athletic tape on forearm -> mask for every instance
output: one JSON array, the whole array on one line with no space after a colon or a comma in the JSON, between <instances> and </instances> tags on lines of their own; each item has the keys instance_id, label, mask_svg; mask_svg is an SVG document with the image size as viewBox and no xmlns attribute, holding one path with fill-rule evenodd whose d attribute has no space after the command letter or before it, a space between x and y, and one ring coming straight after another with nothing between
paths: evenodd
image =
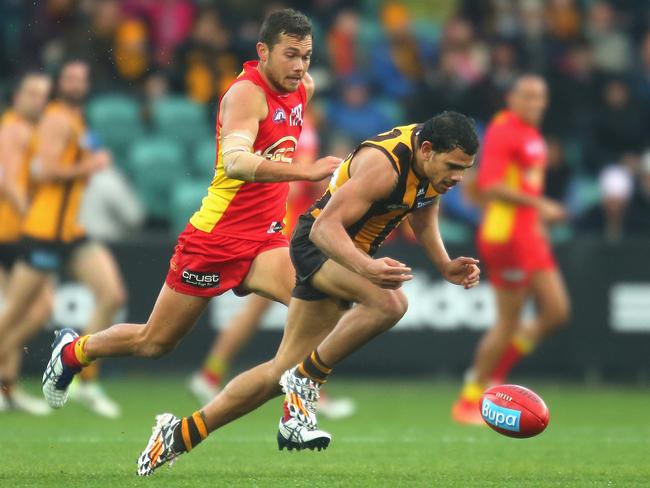
<instances>
[{"instance_id":1,"label":"athletic tape on forearm","mask_svg":"<svg viewBox=\"0 0 650 488\"><path fill-rule=\"evenodd\" d=\"M264 161L263 157L252 153L254 142L254 135L247 131L235 131L221 137L222 154L224 166L226 173L229 177L246 181L254 181L256 172L260 164Z\"/></svg>"}]
</instances>

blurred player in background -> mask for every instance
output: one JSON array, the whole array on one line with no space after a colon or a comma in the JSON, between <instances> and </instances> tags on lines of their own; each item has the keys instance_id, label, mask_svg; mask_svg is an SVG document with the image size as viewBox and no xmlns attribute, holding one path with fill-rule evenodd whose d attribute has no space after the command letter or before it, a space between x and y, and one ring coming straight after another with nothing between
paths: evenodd
<instances>
[{"instance_id":1,"label":"blurred player in background","mask_svg":"<svg viewBox=\"0 0 650 488\"><path fill-rule=\"evenodd\" d=\"M201 206L180 236L171 260L167 278L146 324L118 324L100 333L79 337L70 329L63 329L57 336L43 379L43 392L51 407L59 408L66 403L69 386L74 376L90 367L95 359L112 356L129 356L158 357L171 351L192 328L212 298L232 289L239 294L255 293L288 305L295 281L295 277L288 250L288 241L282 232L290 181L301 180L319 181L331 175L341 160L328 156L313 163L291 163L302 128L304 110L314 91L313 81L307 73L312 51L312 26L307 17L291 8L272 12L264 21L257 46L259 61L245 62L243 71L226 92L221 101L217 118L217 151L214 177ZM196 435L205 431L202 414L197 412L183 421L183 432ZM152 442L148 453L155 459L156 449ZM154 428L156 437L160 434L161 424Z\"/></svg>"},{"instance_id":2,"label":"blurred player in background","mask_svg":"<svg viewBox=\"0 0 650 488\"><path fill-rule=\"evenodd\" d=\"M15 265L11 280L10 293L3 313L0 317L0 330L6 330L21 319L51 281L51 276L67 267L75 279L88 287L94 295L95 307L87 327L90 332L101 330L110 324L116 312L124 305L125 294L119 270L110 252L102 246L86 239L84 230L78 223L79 208L89 176L110 164L110 156L107 152L91 148L83 115L83 106L89 87L89 69L86 63L72 60L63 66L57 84L56 99L49 103L34 135L34 147L31 165L31 179L34 185L33 196L24 219L21 246L23 259ZM85 371L75 389L74 397L97 414L113 418L120 414L120 407L108 397L97 382L98 368L96 364Z\"/></svg>"},{"instance_id":3,"label":"blurred player in background","mask_svg":"<svg viewBox=\"0 0 650 488\"><path fill-rule=\"evenodd\" d=\"M272 305L272 301L256 294L245 299L244 304L218 333L201 369L190 378L189 389L201 404L206 404L218 394L231 364L235 357L250 340L252 336L261 326L262 321ZM291 182L287 205L286 226L283 232L286 236L291 236L298 218L325 189L327 183L313 183L305 181ZM310 162L316 159L318 152L318 138L311 111L307 111L304 118L303 129L294 158L294 162ZM318 412L331 419L344 418L353 414L355 410L355 403L350 398L335 398L322 394Z\"/></svg>"},{"instance_id":4,"label":"blurred player in background","mask_svg":"<svg viewBox=\"0 0 650 488\"><path fill-rule=\"evenodd\" d=\"M482 393L489 384L503 383L511 369L525 356L531 353L540 340L559 326L567 322L569 314L569 301L564 282L555 262L544 226L566 219L565 210L560 204L544 196L544 180L546 164L546 146L539 129L548 100L546 83L540 76L522 75L514 83L507 96L508 108L496 115L487 129L479 165L478 188L486 206L477 237L477 244L481 261L495 290L497 309L497 323L482 338L459 399L453 406L452 417L460 423L483 424L478 405ZM537 314L531 323L522 322L522 314L526 300L533 297L537 306Z\"/></svg>"},{"instance_id":5,"label":"blurred player in background","mask_svg":"<svg viewBox=\"0 0 650 488\"><path fill-rule=\"evenodd\" d=\"M2 301L12 301L12 269L20 254L21 226L30 203L29 165L32 155L34 130L48 101L52 81L45 75L38 73L29 73L22 78L14 94L12 106L0 118L0 312L2 308ZM50 410L46 403L27 394L16 386L22 358L22 345L36 332L41 329L51 313L53 294L52 282L48 280L34 300L28 307L27 313L18 317L15 322L5 324L0 330L0 384L2 391L0 398L0 411L15 409L38 415L48 414Z\"/></svg>"}]
</instances>

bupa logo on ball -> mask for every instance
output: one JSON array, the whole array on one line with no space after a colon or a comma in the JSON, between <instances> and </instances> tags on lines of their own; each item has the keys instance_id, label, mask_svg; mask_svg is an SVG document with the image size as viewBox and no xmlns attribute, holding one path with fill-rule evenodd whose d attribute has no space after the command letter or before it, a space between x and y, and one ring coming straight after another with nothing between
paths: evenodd
<instances>
[{"instance_id":1,"label":"bupa logo on ball","mask_svg":"<svg viewBox=\"0 0 650 488\"><path fill-rule=\"evenodd\" d=\"M520 411L499 406L487 399L484 399L482 405L481 413L486 422L499 428L516 432L520 432L520 421L521 413Z\"/></svg>"}]
</instances>

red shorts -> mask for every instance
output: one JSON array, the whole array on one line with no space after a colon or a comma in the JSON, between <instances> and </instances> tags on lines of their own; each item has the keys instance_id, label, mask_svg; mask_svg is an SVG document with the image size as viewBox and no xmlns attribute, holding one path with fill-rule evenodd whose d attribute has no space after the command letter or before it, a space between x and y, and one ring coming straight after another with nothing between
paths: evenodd
<instances>
[{"instance_id":1,"label":"red shorts","mask_svg":"<svg viewBox=\"0 0 650 488\"><path fill-rule=\"evenodd\" d=\"M550 245L544 237L531 236L530 239L523 238L515 239L505 243L490 243L478 238L477 243L481 264L485 269L492 285L497 288L519 288L528 286L532 275L536 272L556 269L557 266Z\"/></svg>"},{"instance_id":2,"label":"red shorts","mask_svg":"<svg viewBox=\"0 0 650 488\"><path fill-rule=\"evenodd\" d=\"M240 296L249 293L240 288L249 271L253 261L259 254L275 248L288 247L288 240L282 233L270 234L266 241L253 241L203 232L188 224L180 235L170 262L170 266L166 279L166 284L177 292L194 296L211 297L220 295L232 289Z\"/></svg>"}]
</instances>

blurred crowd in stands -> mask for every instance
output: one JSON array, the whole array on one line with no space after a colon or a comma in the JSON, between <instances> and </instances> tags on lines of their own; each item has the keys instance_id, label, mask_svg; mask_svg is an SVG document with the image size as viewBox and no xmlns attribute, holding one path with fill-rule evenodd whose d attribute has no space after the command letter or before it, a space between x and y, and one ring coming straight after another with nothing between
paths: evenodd
<instances>
[{"instance_id":1,"label":"blurred crowd in stands","mask_svg":"<svg viewBox=\"0 0 650 488\"><path fill-rule=\"evenodd\" d=\"M176 225L170 213L177 212L179 222L185 220L207 186L213 158L214 118L219 97L237 74L243 61L256 58L255 45L261 21L268 10L287 5L306 12L314 21L314 53L310 70L318 90L308 115L310 153L345 155L359 140L399 124L420 121L448 108L472 115L481 129L502 106L507 85L522 71L542 73L550 86L550 103L543 130L549 146L548 194L566 203L572 221L555 232L558 239L584 234L602 235L611 242L629 235L650 235L650 4L644 1L540 0L375 1L325 0L272 2L257 0L47 0L35 2L4 0L0 5L0 88L7 103L15 77L34 67L54 74L64 60L77 57L89 61L93 74L93 95L89 105L89 119L100 140L112 149L116 165L129 177L153 222ZM459 240L469 239L479 213L460 187L445 199L446 233ZM147 180L161 158L168 160L158 172L173 171L174 191L162 176L158 186ZM146 198L160 199L160 189L166 189L165 202L148 202Z\"/></svg>"}]
</instances>

